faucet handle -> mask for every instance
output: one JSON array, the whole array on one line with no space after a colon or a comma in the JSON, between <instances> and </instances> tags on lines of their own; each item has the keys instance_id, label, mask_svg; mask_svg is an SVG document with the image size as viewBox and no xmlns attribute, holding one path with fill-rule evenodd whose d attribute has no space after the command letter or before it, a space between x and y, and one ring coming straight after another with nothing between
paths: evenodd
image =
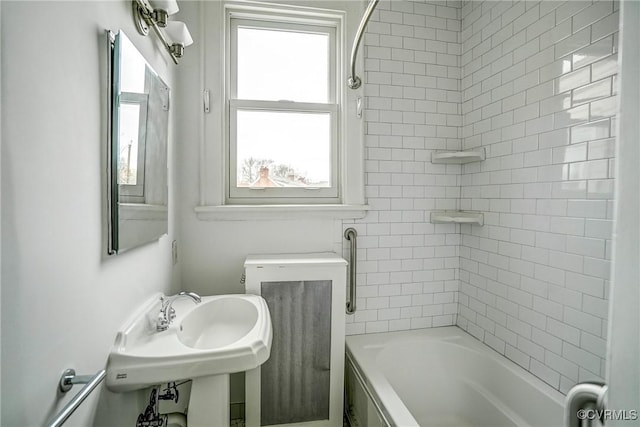
<instances>
[{"instance_id":1,"label":"faucet handle","mask_svg":"<svg viewBox=\"0 0 640 427\"><path fill-rule=\"evenodd\" d=\"M160 297L161 306L161 310L163 310L168 304L170 300L170 298L166 296L162 295Z\"/></svg>"},{"instance_id":2,"label":"faucet handle","mask_svg":"<svg viewBox=\"0 0 640 427\"><path fill-rule=\"evenodd\" d=\"M158 331L162 331L167 330L170 322L164 315L162 311L158 314L156 322L156 330Z\"/></svg>"},{"instance_id":3,"label":"faucet handle","mask_svg":"<svg viewBox=\"0 0 640 427\"><path fill-rule=\"evenodd\" d=\"M189 297L197 304L201 302L201 298L198 294L191 292L184 292L184 291L170 297L161 296L161 307L159 315L158 313L157 325L156 327L158 331L163 331L167 329L172 322L176 317L176 312L172 305L173 302L180 297L183 296Z\"/></svg>"}]
</instances>

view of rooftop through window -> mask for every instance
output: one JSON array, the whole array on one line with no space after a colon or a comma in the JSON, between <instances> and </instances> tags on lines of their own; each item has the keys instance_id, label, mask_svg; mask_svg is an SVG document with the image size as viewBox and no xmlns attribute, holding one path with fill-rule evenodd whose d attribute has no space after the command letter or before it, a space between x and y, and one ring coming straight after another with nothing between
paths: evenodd
<instances>
[{"instance_id":1,"label":"view of rooftop through window","mask_svg":"<svg viewBox=\"0 0 640 427\"><path fill-rule=\"evenodd\" d=\"M330 185L330 138L331 128L329 114L322 113L273 112L269 111L238 111L237 123L238 127L237 133L238 186L276 187L301 186L325 187Z\"/></svg>"}]
</instances>

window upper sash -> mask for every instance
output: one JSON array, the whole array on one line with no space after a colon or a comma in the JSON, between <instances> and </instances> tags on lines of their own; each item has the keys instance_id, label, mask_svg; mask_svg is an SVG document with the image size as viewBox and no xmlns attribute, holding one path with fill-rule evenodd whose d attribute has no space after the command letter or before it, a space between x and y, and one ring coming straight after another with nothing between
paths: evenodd
<instances>
[{"instance_id":1,"label":"window upper sash","mask_svg":"<svg viewBox=\"0 0 640 427\"><path fill-rule=\"evenodd\" d=\"M263 17L252 19L230 17L229 49L230 68L229 71L229 88L228 99L238 99L238 38L237 36L239 28L248 28L299 33L327 35L329 39L327 53L327 77L328 81L327 88L328 92L327 97L327 103L333 104L338 103L337 79L339 62L338 59L337 38L336 29L339 21L329 21L324 25L318 25L318 23L306 25L280 21L277 17ZM308 84L303 75L301 76L301 85ZM288 100L284 97L277 100Z\"/></svg>"}]
</instances>

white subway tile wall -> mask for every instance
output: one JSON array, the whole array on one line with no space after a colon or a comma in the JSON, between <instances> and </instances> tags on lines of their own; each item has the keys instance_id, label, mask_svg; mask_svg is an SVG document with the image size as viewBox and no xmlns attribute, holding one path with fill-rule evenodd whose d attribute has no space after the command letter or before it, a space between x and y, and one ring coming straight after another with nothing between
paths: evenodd
<instances>
[{"instance_id":1,"label":"white subway tile wall","mask_svg":"<svg viewBox=\"0 0 640 427\"><path fill-rule=\"evenodd\" d=\"M430 211L437 209L457 209L460 197L460 165L430 164L431 154L434 150L461 149L461 126L460 57L461 13L460 2L389 1L382 0L374 13L364 38L366 109L366 193L371 210L362 221L344 221L343 228L355 227L358 232L358 292L356 313L347 320L347 335L452 325L456 325L460 231L457 225L434 225L430 223ZM347 246L344 240L339 247L347 257Z\"/></svg>"},{"instance_id":2,"label":"white subway tile wall","mask_svg":"<svg viewBox=\"0 0 640 427\"><path fill-rule=\"evenodd\" d=\"M618 2L604 0L555 2L465 1L462 5L462 38L461 75L463 147L485 146L487 162L462 167L460 208L485 210L485 227L461 226L460 281L458 325L563 393L579 381L603 379L604 369L612 227L613 169L616 101Z\"/></svg>"},{"instance_id":3,"label":"white subway tile wall","mask_svg":"<svg viewBox=\"0 0 640 427\"><path fill-rule=\"evenodd\" d=\"M337 231L354 226L359 233L357 313L347 319L347 334L370 333L457 324L483 342L564 393L576 382L604 378L604 367L611 249L618 26L617 1L427 1L381 0L364 38L366 114L366 191L371 211L363 220L336 222ZM430 224L431 210L465 209L484 211L485 226ZM430 163L432 151L467 149L483 146L488 159L462 166ZM347 244L341 235L334 246L347 257Z\"/></svg>"}]
</instances>

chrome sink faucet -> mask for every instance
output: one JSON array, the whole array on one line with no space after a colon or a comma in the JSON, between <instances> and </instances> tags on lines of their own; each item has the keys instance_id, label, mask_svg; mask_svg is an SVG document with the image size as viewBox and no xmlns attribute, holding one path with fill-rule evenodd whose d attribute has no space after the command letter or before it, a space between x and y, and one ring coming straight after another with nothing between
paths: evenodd
<instances>
[{"instance_id":1,"label":"chrome sink faucet","mask_svg":"<svg viewBox=\"0 0 640 427\"><path fill-rule=\"evenodd\" d=\"M183 291L173 296L167 297L161 297L161 308L157 319L157 323L156 327L157 331L163 331L167 329L171 323L176 317L175 310L172 306L173 302L181 297L189 297L197 304L201 302L201 297L197 294L193 292L185 292Z\"/></svg>"}]
</instances>

